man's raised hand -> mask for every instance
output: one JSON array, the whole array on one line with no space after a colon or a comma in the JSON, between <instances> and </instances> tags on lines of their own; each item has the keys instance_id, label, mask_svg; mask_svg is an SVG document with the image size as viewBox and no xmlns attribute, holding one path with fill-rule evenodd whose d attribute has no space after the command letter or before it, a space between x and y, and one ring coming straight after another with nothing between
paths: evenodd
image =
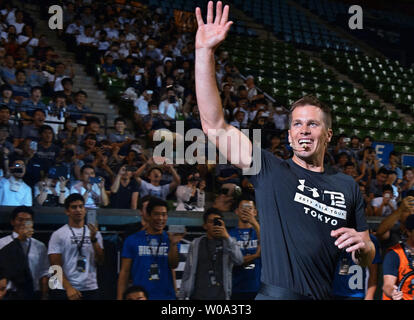
<instances>
[{"instance_id":1,"label":"man's raised hand","mask_svg":"<svg viewBox=\"0 0 414 320\"><path fill-rule=\"evenodd\" d=\"M213 1L209 1L208 5L207 18L207 23L205 24L202 17L201 13L201 9L197 6L195 13L198 25L198 31L197 29L195 48L198 49L210 49L215 50L221 42L225 39L230 28L233 23L232 21L228 21L229 10L229 6L226 4L223 11L221 0L216 3L216 16L213 23Z\"/></svg>"}]
</instances>

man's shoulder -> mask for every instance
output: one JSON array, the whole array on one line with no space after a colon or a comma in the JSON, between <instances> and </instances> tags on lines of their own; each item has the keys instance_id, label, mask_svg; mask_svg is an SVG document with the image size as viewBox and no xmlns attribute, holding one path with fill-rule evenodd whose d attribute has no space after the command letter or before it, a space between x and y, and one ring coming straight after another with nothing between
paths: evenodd
<instances>
[{"instance_id":1,"label":"man's shoulder","mask_svg":"<svg viewBox=\"0 0 414 320\"><path fill-rule=\"evenodd\" d=\"M57 237L61 236L67 233L68 229L68 225L66 224L62 226L59 229L55 230L52 234L52 236Z\"/></svg>"}]
</instances>

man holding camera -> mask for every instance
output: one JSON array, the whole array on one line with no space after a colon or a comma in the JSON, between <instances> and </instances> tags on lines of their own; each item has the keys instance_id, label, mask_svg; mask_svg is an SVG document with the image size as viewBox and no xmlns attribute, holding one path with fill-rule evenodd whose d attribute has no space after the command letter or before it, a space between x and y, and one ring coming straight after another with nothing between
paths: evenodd
<instances>
[{"instance_id":1,"label":"man holding camera","mask_svg":"<svg viewBox=\"0 0 414 320\"><path fill-rule=\"evenodd\" d=\"M243 262L243 255L235 239L231 238L226 229L221 212L215 208L210 208L204 213L203 218L204 222L203 227L206 231L206 235L194 239L190 246L182 278L181 286L179 294L179 299L206 300L229 300L232 292L232 273L233 265L241 265Z\"/></svg>"},{"instance_id":2,"label":"man holding camera","mask_svg":"<svg viewBox=\"0 0 414 320\"><path fill-rule=\"evenodd\" d=\"M242 265L233 268L233 281L232 300L253 300L256 296L260 288L261 263L260 254L261 250L260 245L260 227L256 218L257 212L254 201L247 196L242 196L236 209L235 212L238 217L238 223L237 227L230 230L229 233L237 242L241 248L244 260Z\"/></svg>"},{"instance_id":3,"label":"man holding camera","mask_svg":"<svg viewBox=\"0 0 414 320\"><path fill-rule=\"evenodd\" d=\"M138 198L139 192L139 187L137 182L135 179L131 179L133 174L137 169L136 167L131 167L124 164L120 169L111 187L111 193L110 197L111 201L111 208L132 209L137 209Z\"/></svg>"},{"instance_id":4,"label":"man holding camera","mask_svg":"<svg viewBox=\"0 0 414 320\"><path fill-rule=\"evenodd\" d=\"M105 180L101 177L95 177L95 170L93 166L88 165L84 165L81 169L81 180L73 185L70 190L71 194L75 193L79 193L84 197L85 201L85 207L90 208L96 208L100 206L100 205L105 206L109 205L109 200L105 190Z\"/></svg>"},{"instance_id":5,"label":"man holding camera","mask_svg":"<svg viewBox=\"0 0 414 320\"><path fill-rule=\"evenodd\" d=\"M177 200L178 204L176 210L180 211L184 211L188 210L191 211L204 210L205 196L204 189L206 186L206 182L200 178L200 173L196 171L194 172L190 172L187 176L187 185L182 185L178 186L176 193Z\"/></svg>"},{"instance_id":6,"label":"man holding camera","mask_svg":"<svg viewBox=\"0 0 414 320\"><path fill-rule=\"evenodd\" d=\"M10 300L21 299L46 299L48 291L48 273L49 265L46 246L40 241L32 237L34 232L33 223L34 212L31 208L24 206L20 206L15 208L12 212L10 221L13 228L12 234L0 239L0 269L5 271L8 282L6 299Z\"/></svg>"},{"instance_id":7,"label":"man holding camera","mask_svg":"<svg viewBox=\"0 0 414 320\"><path fill-rule=\"evenodd\" d=\"M159 111L161 115L163 115L165 120L174 120L176 119L179 112L181 112L181 101L178 99L176 94L173 88L169 88L167 91L167 98L160 103L159 106Z\"/></svg>"},{"instance_id":8,"label":"man holding camera","mask_svg":"<svg viewBox=\"0 0 414 320\"><path fill-rule=\"evenodd\" d=\"M5 206L19 206L24 205L30 207L32 206L32 191L30 187L22 180L26 172L26 167L24 161L17 159L12 164L9 168L11 175L9 179L3 178L0 181L0 205Z\"/></svg>"}]
</instances>

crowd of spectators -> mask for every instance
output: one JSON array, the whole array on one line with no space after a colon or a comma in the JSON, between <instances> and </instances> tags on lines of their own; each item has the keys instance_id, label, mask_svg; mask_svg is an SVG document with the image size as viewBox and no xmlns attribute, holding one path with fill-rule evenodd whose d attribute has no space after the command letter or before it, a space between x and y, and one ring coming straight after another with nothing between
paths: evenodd
<instances>
[{"instance_id":1,"label":"crowd of spectators","mask_svg":"<svg viewBox=\"0 0 414 320\"><path fill-rule=\"evenodd\" d=\"M184 121L185 130L202 128L195 96L194 73L194 34L182 31L171 18L159 9L140 6L123 6L114 1L96 2L78 0L64 2L64 29L60 35L75 52L77 61L101 66L101 76L124 80L128 86L122 97L134 106L133 118L118 117L111 128L104 128L102 120L89 108L86 91L72 91L76 77L72 61L60 59L54 48L48 45L46 35L36 34L35 24L27 13L4 1L0 11L1 46L0 51L0 167L2 174L0 182L0 206L63 206L69 195L80 194L87 209L103 208L138 209L149 195L169 201L168 208L183 211L204 211L208 206L214 209L213 215L236 210L241 193L253 193L252 186L240 170L229 164L181 165L155 163L152 152L157 143L152 139L156 130L165 128L175 132L176 121ZM412 168L402 168L399 154L391 152L386 166L379 161L371 137L338 135L326 155L324 164L353 177L360 187L367 216L394 217L401 205L407 210L404 198L414 193L414 173ZM228 54L222 50L216 58L216 76L226 120L235 127L242 129L261 129L262 147L281 159L289 159L293 152L287 142L288 112L285 107L271 103L255 85L254 76L242 76ZM384 250L402 236L399 219L393 218L373 232L381 242Z\"/></svg>"}]
</instances>

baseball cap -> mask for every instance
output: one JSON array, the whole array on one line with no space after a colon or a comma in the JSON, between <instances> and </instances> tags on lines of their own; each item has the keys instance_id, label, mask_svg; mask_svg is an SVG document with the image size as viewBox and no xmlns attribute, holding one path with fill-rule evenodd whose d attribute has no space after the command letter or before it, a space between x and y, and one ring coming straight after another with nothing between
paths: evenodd
<instances>
[{"instance_id":1,"label":"baseball cap","mask_svg":"<svg viewBox=\"0 0 414 320\"><path fill-rule=\"evenodd\" d=\"M406 220L405 223L405 228L410 231L412 231L414 228L414 215L409 215Z\"/></svg>"}]
</instances>

